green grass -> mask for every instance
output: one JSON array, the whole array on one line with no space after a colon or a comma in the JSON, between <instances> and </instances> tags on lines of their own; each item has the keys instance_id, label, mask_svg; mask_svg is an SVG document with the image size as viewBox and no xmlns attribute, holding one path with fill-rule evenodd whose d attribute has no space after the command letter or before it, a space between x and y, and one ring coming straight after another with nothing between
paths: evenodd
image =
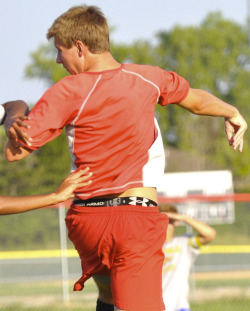
<instances>
[{"instance_id":1,"label":"green grass","mask_svg":"<svg viewBox=\"0 0 250 311\"><path fill-rule=\"evenodd\" d=\"M211 301L209 301L202 303L191 303L191 310L194 311L231 311L239 310L242 311L246 311L250 310L250 299L232 299L228 298L227 300L223 299ZM83 305L79 306L69 305L70 306L60 305L56 306L36 307L25 308L20 304L16 304L11 306L2 308L1 311L21 311L25 310L30 311L61 311L65 310L76 311L95 311L95 307L88 307Z\"/></svg>"},{"instance_id":2,"label":"green grass","mask_svg":"<svg viewBox=\"0 0 250 311\"><path fill-rule=\"evenodd\" d=\"M0 310L7 311L25 311L23 310L32 311L64 311L62 310L69 311L94 311L97 309L93 306L94 307L87 307L83 305L79 305L78 307L70 305L68 306L63 305L42 307L26 307L24 308L21 304L17 304L5 308L5 307Z\"/></svg>"},{"instance_id":3,"label":"green grass","mask_svg":"<svg viewBox=\"0 0 250 311\"><path fill-rule=\"evenodd\" d=\"M81 292L72 292L73 282L70 280L70 301L67 303L63 302L61 281L36 282L9 284L0 284L0 298L1 303L0 310L3 311L62 311L95 311L97 294L96 286L91 278L86 283L84 290ZM191 311L234 311L236 310L245 311L250 311L250 292L249 279L220 279L218 280L197 280L195 288L198 294L196 294L198 301L191 301ZM216 292L222 289L226 292L219 297L215 297ZM207 298L202 298L202 293L208 294L206 293L208 292L212 294ZM236 296L234 292L235 287L241 292ZM229 288L232 293L232 295L226 290Z\"/></svg>"},{"instance_id":4,"label":"green grass","mask_svg":"<svg viewBox=\"0 0 250 311\"><path fill-rule=\"evenodd\" d=\"M5 296L14 296L12 295L19 296L26 295L32 296L41 295L62 295L62 281L49 281L47 282L38 282L20 283L0 284L0 297ZM92 280L92 278L85 283L84 291L78 293L87 294L91 294L96 292L96 286ZM69 290L70 294L75 295L79 292L73 292L73 284L74 284L71 280L69 283Z\"/></svg>"},{"instance_id":5,"label":"green grass","mask_svg":"<svg viewBox=\"0 0 250 311\"><path fill-rule=\"evenodd\" d=\"M243 311L249 311L250 309L250 298L232 298L228 297L227 299L217 299L212 301L208 301L200 303L191 303L191 310L194 311L234 311L238 310Z\"/></svg>"},{"instance_id":6,"label":"green grass","mask_svg":"<svg viewBox=\"0 0 250 311\"><path fill-rule=\"evenodd\" d=\"M90 280L86 282L84 290L81 292L72 292L73 282L69 283L69 288L70 302L63 302L62 285L60 281L36 282L9 284L0 284L0 292L1 302L0 311L21 311L25 310L34 311L78 311L82 310L89 311L95 311L97 295L97 290L94 281Z\"/></svg>"},{"instance_id":7,"label":"green grass","mask_svg":"<svg viewBox=\"0 0 250 311\"><path fill-rule=\"evenodd\" d=\"M230 281L226 279L221 279L217 280L209 280L209 282L206 280L197 280L195 281L196 287L207 289L213 288L214 289L222 287L228 288L229 287L239 287L243 289L245 289L250 288L250 280L248 279L230 279Z\"/></svg>"}]
</instances>

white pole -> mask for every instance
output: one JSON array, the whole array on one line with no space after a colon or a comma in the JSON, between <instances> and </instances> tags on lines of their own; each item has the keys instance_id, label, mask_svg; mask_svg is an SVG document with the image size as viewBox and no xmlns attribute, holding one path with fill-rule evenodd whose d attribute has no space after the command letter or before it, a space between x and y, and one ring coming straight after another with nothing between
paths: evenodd
<instances>
[{"instance_id":1,"label":"white pole","mask_svg":"<svg viewBox=\"0 0 250 311\"><path fill-rule=\"evenodd\" d=\"M59 217L60 237L61 256L62 276L63 297L63 302L68 303L70 299L69 296L69 280L68 267L67 246L67 235L65 223L65 208L64 204L59 204Z\"/></svg>"},{"instance_id":2,"label":"white pole","mask_svg":"<svg viewBox=\"0 0 250 311\"><path fill-rule=\"evenodd\" d=\"M196 290L195 277L194 279L195 273L195 267L193 262L192 265L190 269L190 275L189 279L190 289L190 300L195 301L196 299ZM188 234L192 235L193 233L193 228L190 226L186 225L186 234ZM192 203L189 203L189 207L192 207Z\"/></svg>"}]
</instances>

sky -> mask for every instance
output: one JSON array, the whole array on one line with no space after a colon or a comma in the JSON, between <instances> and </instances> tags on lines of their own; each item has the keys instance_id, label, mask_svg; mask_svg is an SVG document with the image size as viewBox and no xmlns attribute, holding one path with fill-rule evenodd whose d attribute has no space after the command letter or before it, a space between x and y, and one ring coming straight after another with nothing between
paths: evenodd
<instances>
[{"instance_id":1,"label":"sky","mask_svg":"<svg viewBox=\"0 0 250 311\"><path fill-rule=\"evenodd\" d=\"M85 0L81 1L75 0L1 0L1 7L0 30L0 60L1 64L0 87L0 104L9 100L22 99L29 103L35 103L41 96L47 87L42 81L36 79L30 80L24 77L25 68L29 63L31 59L29 54L38 49L39 45L47 43L46 34L47 30L58 16L73 6L83 4L99 6L107 18L110 26L114 27L110 37L115 43L131 43L138 39L145 39L154 41L155 34L161 30L170 31L175 25L187 26L194 25L198 25L202 22L209 12L220 11L224 17L245 26L248 13L248 0L129 0Z\"/></svg>"}]
</instances>

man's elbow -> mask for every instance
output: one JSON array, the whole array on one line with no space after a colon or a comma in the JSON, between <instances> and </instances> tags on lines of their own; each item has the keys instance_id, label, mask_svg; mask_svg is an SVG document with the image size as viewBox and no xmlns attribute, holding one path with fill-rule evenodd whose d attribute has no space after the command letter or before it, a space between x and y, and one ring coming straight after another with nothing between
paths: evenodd
<instances>
[{"instance_id":1,"label":"man's elbow","mask_svg":"<svg viewBox=\"0 0 250 311\"><path fill-rule=\"evenodd\" d=\"M31 153L30 149L29 151L24 148L15 146L8 140L6 143L4 150L4 154L7 161L10 162L18 161L24 158L30 154Z\"/></svg>"},{"instance_id":2,"label":"man's elbow","mask_svg":"<svg viewBox=\"0 0 250 311\"><path fill-rule=\"evenodd\" d=\"M205 245L212 242L216 237L216 230L214 228L210 227L209 230L208 229L205 235L204 233L201 237L200 235L200 240L199 240L202 245Z\"/></svg>"},{"instance_id":3,"label":"man's elbow","mask_svg":"<svg viewBox=\"0 0 250 311\"><path fill-rule=\"evenodd\" d=\"M217 234L215 229L213 229L212 235L212 239L213 241L216 237L216 233Z\"/></svg>"},{"instance_id":4,"label":"man's elbow","mask_svg":"<svg viewBox=\"0 0 250 311\"><path fill-rule=\"evenodd\" d=\"M216 230L213 228L211 228L210 231L210 233L208 237L207 238L208 241L206 242L208 243L212 242L216 237Z\"/></svg>"},{"instance_id":5,"label":"man's elbow","mask_svg":"<svg viewBox=\"0 0 250 311\"><path fill-rule=\"evenodd\" d=\"M21 155L19 156L18 157L18 153L14 154L9 151L8 149L5 149L4 153L5 157L8 162L12 162L17 161L22 159Z\"/></svg>"}]
</instances>

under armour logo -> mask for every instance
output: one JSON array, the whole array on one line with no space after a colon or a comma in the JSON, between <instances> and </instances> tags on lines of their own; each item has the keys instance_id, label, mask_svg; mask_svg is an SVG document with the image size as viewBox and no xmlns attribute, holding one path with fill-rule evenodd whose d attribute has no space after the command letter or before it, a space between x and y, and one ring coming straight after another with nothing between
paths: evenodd
<instances>
[{"instance_id":1,"label":"under armour logo","mask_svg":"<svg viewBox=\"0 0 250 311\"><path fill-rule=\"evenodd\" d=\"M129 205L138 205L147 207L148 206L147 204L149 201L149 199L145 198L140 199L137 197L130 197L128 198L132 201L129 202Z\"/></svg>"},{"instance_id":2,"label":"under armour logo","mask_svg":"<svg viewBox=\"0 0 250 311\"><path fill-rule=\"evenodd\" d=\"M109 206L116 206L120 205L121 201L121 198L117 197L119 198L114 198L110 200L109 201Z\"/></svg>"}]
</instances>

